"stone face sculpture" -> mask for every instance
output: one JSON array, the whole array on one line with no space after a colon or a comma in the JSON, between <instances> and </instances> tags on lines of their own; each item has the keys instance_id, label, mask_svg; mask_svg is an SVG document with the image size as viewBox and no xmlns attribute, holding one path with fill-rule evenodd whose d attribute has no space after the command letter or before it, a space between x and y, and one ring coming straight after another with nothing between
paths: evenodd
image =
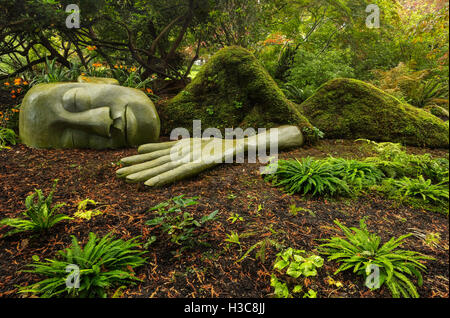
<instances>
[{"instance_id":1,"label":"stone face sculpture","mask_svg":"<svg viewBox=\"0 0 450 318\"><path fill-rule=\"evenodd\" d=\"M65 83L41 84L34 87L28 92L22 103L19 124L19 131L22 142L28 146L36 148L89 148L96 149L115 148L135 146L158 141L160 132L160 119L152 102L142 91L112 84L104 84L96 78L96 83Z\"/></svg>"},{"instance_id":2,"label":"stone face sculpture","mask_svg":"<svg viewBox=\"0 0 450 318\"><path fill-rule=\"evenodd\" d=\"M277 150L293 147L299 147L310 141L313 125L323 131L330 138L365 138L373 140L390 141L433 147L449 147L448 127L442 120L424 111L402 103L393 97L364 82L348 79L336 79L325 84L312 96L300 106L288 101L274 81L251 53L242 48L230 47L221 50L207 63L186 89L164 105L161 110L166 136L175 128L182 128L191 133L190 127L195 120L200 120L205 127L213 127L221 132L230 128L273 128L265 132L238 139L206 138L191 138L165 143L158 143L161 126L159 117L151 100L142 91L119 86L117 81L110 79L79 77L77 83L58 83L37 85L28 92L23 101L19 121L20 136L23 143L31 147L42 148L92 148L97 149L139 146L138 155L122 159L125 167L117 171L117 176L129 182L144 182L148 186L160 186L193 176L223 162L232 162L234 157L240 157L244 154L268 149L269 145L276 143Z\"/></svg>"}]
</instances>

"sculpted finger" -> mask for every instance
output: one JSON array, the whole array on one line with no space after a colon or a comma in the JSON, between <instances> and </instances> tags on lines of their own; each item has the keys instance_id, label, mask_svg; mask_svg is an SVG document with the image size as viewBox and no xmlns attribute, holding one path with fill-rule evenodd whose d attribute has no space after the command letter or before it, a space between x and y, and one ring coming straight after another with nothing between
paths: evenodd
<instances>
[{"instance_id":1,"label":"sculpted finger","mask_svg":"<svg viewBox=\"0 0 450 318\"><path fill-rule=\"evenodd\" d=\"M149 153L132 156L121 159L120 162L127 166L129 165L133 165L138 164L157 159L158 158L168 155L172 152L170 148L162 150L161 150Z\"/></svg>"},{"instance_id":2,"label":"sculpted finger","mask_svg":"<svg viewBox=\"0 0 450 318\"><path fill-rule=\"evenodd\" d=\"M171 157L170 155L166 155L151 161L122 168L116 171L116 173L117 177L122 178L135 173L159 166L171 161Z\"/></svg>"},{"instance_id":3,"label":"sculpted finger","mask_svg":"<svg viewBox=\"0 0 450 318\"><path fill-rule=\"evenodd\" d=\"M172 147L178 143L178 141L174 141L172 142L154 143L142 145L138 148L138 153L140 154L144 154L153 152L167 149Z\"/></svg>"},{"instance_id":4,"label":"sculpted finger","mask_svg":"<svg viewBox=\"0 0 450 318\"><path fill-rule=\"evenodd\" d=\"M182 165L176 168L171 170L154 176L146 181L144 185L152 187L157 187L172 183L180 180L194 176L205 170L217 165L219 164L215 163L209 163L207 164L203 162L197 163L190 163Z\"/></svg>"},{"instance_id":5,"label":"sculpted finger","mask_svg":"<svg viewBox=\"0 0 450 318\"><path fill-rule=\"evenodd\" d=\"M151 178L160 174L163 174L180 166L184 164L182 161L177 161L175 162L168 162L162 165L152 168L135 173L127 176L126 178L126 182L132 183L136 183L145 181Z\"/></svg>"}]
</instances>

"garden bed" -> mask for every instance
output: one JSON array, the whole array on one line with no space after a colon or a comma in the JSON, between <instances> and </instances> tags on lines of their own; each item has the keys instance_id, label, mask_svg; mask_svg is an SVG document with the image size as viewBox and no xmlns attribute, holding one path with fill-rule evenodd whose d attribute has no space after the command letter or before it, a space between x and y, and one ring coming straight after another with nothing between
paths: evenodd
<instances>
[{"instance_id":1,"label":"garden bed","mask_svg":"<svg viewBox=\"0 0 450 318\"><path fill-rule=\"evenodd\" d=\"M147 188L142 185L126 184L115 176L119 159L136 153L134 149L105 151L83 150L35 150L19 145L0 152L0 218L19 217L25 208L24 201L37 188L49 193L54 179L59 179L53 202L66 202L61 212L73 217L79 202L88 198L98 202L103 214L93 217L90 221L79 219L59 223L43 236L33 238L27 232L0 239L0 297L17 297L18 286L29 285L39 280L37 275L21 272L32 260L32 255L38 255L41 260L55 257L57 251L70 246L72 234L85 244L90 231L102 236L111 231L116 237L126 239L141 235L144 242L153 234L145 223L151 216L150 208L175 196L198 197L199 204L185 209L200 217L219 209L219 219L207 225L207 246L185 251L177 258L171 252L178 248L169 242L159 240L148 248L147 263L136 269L136 276L142 279L142 283L127 287L123 292L122 297L269 297L273 291L270 282L273 261L277 252L274 248L268 248L266 262L257 261L253 252L241 262L236 262L252 245L264 238L272 238L288 247L312 251L320 244L320 240L339 234L332 220L337 219L348 226L357 226L360 219L366 216L369 230L379 234L383 241L409 233L439 233L440 239L434 247L416 235L407 238L403 248L423 253L436 259L426 263L428 270L424 275L424 284L417 289L421 297L449 297L449 230L448 217L399 204L376 194L371 194L353 199L304 198L300 195L289 195L265 182L259 173L260 165L248 164L223 165L193 178L159 189ZM361 278L349 272L332 275L339 265L327 259L316 277L305 278L303 285L316 291L318 297L391 297L387 288L371 292ZM323 157L330 155L347 158L363 158L369 155L358 143L340 140L323 140L313 147L298 149L282 153L280 158ZM419 154L427 152L437 157L448 157L448 151L408 147L409 152ZM241 246L227 244L224 239L233 231L241 235ZM289 213L289 207L294 204L305 209L295 216ZM232 223L229 218L236 213L245 220ZM330 279L343 284L338 288ZM0 233L7 232L4 227Z\"/></svg>"}]
</instances>

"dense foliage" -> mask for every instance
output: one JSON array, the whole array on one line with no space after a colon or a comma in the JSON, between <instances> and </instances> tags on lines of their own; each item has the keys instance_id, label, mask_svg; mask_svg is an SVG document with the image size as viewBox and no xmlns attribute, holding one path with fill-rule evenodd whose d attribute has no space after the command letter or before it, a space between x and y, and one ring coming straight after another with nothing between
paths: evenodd
<instances>
[{"instance_id":1,"label":"dense foliage","mask_svg":"<svg viewBox=\"0 0 450 318\"><path fill-rule=\"evenodd\" d=\"M26 210L23 214L24 218L7 218L0 221L0 225L4 225L15 228L5 235L10 235L21 232L30 231L41 233L47 231L56 224L64 220L70 220L71 218L64 214L57 214L57 213L65 203L62 203L53 205L53 196L57 184L57 180L55 180L52 190L46 198L40 189L36 189L34 193L26 198L25 203Z\"/></svg>"},{"instance_id":2,"label":"dense foliage","mask_svg":"<svg viewBox=\"0 0 450 318\"><path fill-rule=\"evenodd\" d=\"M144 264L146 259L142 257L143 252L138 249L139 245L136 238L127 241L115 239L110 233L99 239L94 233L90 233L88 242L82 248L76 237L72 235L72 247L59 251L59 257L42 261L38 259L28 266L33 268L27 271L43 276L43 280L29 286L21 287L20 293L32 293L44 298L57 297L88 297L93 298L106 297L109 290L120 285L133 283L140 280L134 274L133 269ZM71 288L68 282L69 278L74 280ZM72 278L67 272L76 271Z\"/></svg>"},{"instance_id":3,"label":"dense foliage","mask_svg":"<svg viewBox=\"0 0 450 318\"><path fill-rule=\"evenodd\" d=\"M366 282L366 286L372 289L378 289L385 283L391 292L393 297L397 298L401 296L406 298L413 297L418 298L419 295L416 288L408 275L417 279L417 283L420 287L423 282L421 271L425 271L426 267L421 261L426 260L430 260L431 258L419 253L411 251L398 249L411 234L405 235L398 238L392 238L381 246L381 238L377 235L369 232L363 218L360 222L360 228L353 227L349 228L336 221L334 222L344 234L346 238L338 237L334 237L327 239L325 243L321 245L321 249L322 253L329 255L328 260L334 260L342 264L335 273L347 270L352 270L353 272L363 276ZM371 278L370 275L374 273L373 266L377 269L377 277Z\"/></svg>"}]
</instances>

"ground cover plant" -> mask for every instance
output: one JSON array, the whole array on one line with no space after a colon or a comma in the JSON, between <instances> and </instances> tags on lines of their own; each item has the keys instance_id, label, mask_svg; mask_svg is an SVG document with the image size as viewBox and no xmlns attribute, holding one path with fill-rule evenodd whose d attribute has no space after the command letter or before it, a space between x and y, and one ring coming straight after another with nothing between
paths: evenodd
<instances>
[{"instance_id":1,"label":"ground cover plant","mask_svg":"<svg viewBox=\"0 0 450 318\"><path fill-rule=\"evenodd\" d=\"M328 261L334 260L342 264L334 274L347 270L351 270L355 273L363 276L366 282L366 286L373 289L378 289L385 283L393 297L397 298L401 296L407 298L412 297L419 298L419 295L416 288L408 276L412 276L418 280L417 284L422 287L423 281L421 271L426 271L426 266L420 261L433 259L422 254L412 251L397 249L411 234L404 235L398 238L392 238L381 246L381 238L375 234L369 232L364 219L360 219L360 228L353 227L349 229L338 221L335 221L336 225L341 229L346 238L338 237L334 237L327 239L325 243L320 246L322 253L329 256ZM376 281L371 282L369 278L373 270L373 265L378 272Z\"/></svg>"},{"instance_id":2,"label":"ground cover plant","mask_svg":"<svg viewBox=\"0 0 450 318\"><path fill-rule=\"evenodd\" d=\"M55 180L52 190L46 198L42 192L42 190L38 189L31 195L26 198L25 203L26 210L23 214L24 218L8 218L0 220L0 225L4 225L15 228L4 235L12 235L17 233L29 231L34 232L46 232L56 224L65 220L71 220L72 218L64 214L56 214L64 205L63 203L53 205L53 195L57 185L58 180Z\"/></svg>"},{"instance_id":3,"label":"ground cover plant","mask_svg":"<svg viewBox=\"0 0 450 318\"><path fill-rule=\"evenodd\" d=\"M73 236L71 247L59 252L59 258L40 261L39 258L28 266L33 268L27 271L45 278L33 285L21 287L19 292L35 294L45 298L65 296L72 297L107 297L107 292L114 286L118 287L124 284L134 283L140 280L133 273L133 269L144 264L146 259L142 257L143 252L137 249L140 245L135 238L127 241L116 239L109 234L99 238L94 233L90 233L88 242L81 248L77 238ZM69 278L73 279L73 285L69 288L67 282ZM76 271L75 276L67 275L68 271Z\"/></svg>"},{"instance_id":4,"label":"ground cover plant","mask_svg":"<svg viewBox=\"0 0 450 318\"><path fill-rule=\"evenodd\" d=\"M448 184L448 158L433 158L428 154L418 155L408 154L400 144L386 142L380 143L364 140L372 146L370 149L375 152L375 156L359 160L329 157L325 159L303 158L301 161L297 159L281 160L269 166L268 170L276 164L277 170L271 174L263 173L265 180L291 194L297 193L314 196L320 195L337 196L355 195L360 196L365 194L369 191L378 191L398 201L413 204L418 204L428 210L448 214L448 203L449 199Z\"/></svg>"},{"instance_id":5,"label":"ground cover plant","mask_svg":"<svg viewBox=\"0 0 450 318\"><path fill-rule=\"evenodd\" d=\"M313 290L303 291L304 287L300 284L298 282L299 277L312 277L317 275L317 270L323 266L324 261L322 257L311 253L308 254L302 250L296 250L289 248L277 254L273 268L277 272L271 275L271 285L274 289L274 296L280 298L291 298L295 294L299 295L303 294L302 298L316 298L317 293ZM287 282L283 282L277 275L286 276ZM294 287L288 288L288 283Z\"/></svg>"},{"instance_id":6,"label":"ground cover plant","mask_svg":"<svg viewBox=\"0 0 450 318\"><path fill-rule=\"evenodd\" d=\"M297 160L279 161L277 163L277 169L274 174L269 174L265 177L267 181L271 181L276 186L280 186L290 193L297 193L317 195L321 195L328 194L333 195L337 193L341 193L345 194L350 192L348 184L338 177L339 172L335 171L329 161L324 160L320 161L312 158L305 158L301 161Z\"/></svg>"},{"instance_id":7,"label":"ground cover plant","mask_svg":"<svg viewBox=\"0 0 450 318\"><path fill-rule=\"evenodd\" d=\"M207 223L215 220L219 210L217 210L205 216L198 220L195 219L192 214L182 209L199 203L197 201L198 197L188 198L184 198L184 195L180 195L157 205L149 210L150 212L155 211L156 217L147 221L145 224L152 227L160 227L162 232L168 236L171 242L181 247L181 252L186 249L192 248L201 243L201 239L206 233L199 235L196 230ZM145 245L148 246L158 239L156 236L152 236Z\"/></svg>"}]
</instances>

